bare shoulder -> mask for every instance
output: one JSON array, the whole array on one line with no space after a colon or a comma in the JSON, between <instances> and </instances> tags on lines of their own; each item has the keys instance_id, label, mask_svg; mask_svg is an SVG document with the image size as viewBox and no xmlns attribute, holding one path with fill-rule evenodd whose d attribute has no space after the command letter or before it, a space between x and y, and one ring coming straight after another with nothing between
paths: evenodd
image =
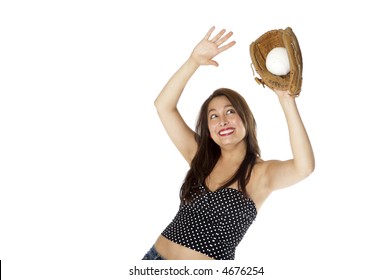
<instances>
[{"instance_id":1,"label":"bare shoulder","mask_svg":"<svg viewBox=\"0 0 391 280\"><path fill-rule=\"evenodd\" d=\"M262 185L267 186L268 177L268 170L269 166L275 162L275 160L266 160L266 161L260 158L258 158L254 166L253 171L251 176L252 178L253 183L259 186Z\"/></svg>"},{"instance_id":2,"label":"bare shoulder","mask_svg":"<svg viewBox=\"0 0 391 280\"><path fill-rule=\"evenodd\" d=\"M258 158L254 166L252 171L250 180L247 186L247 191L249 195L255 203L258 210L263 203L270 194L271 190L269 187L267 172L267 168L271 161L265 161L259 158Z\"/></svg>"}]
</instances>

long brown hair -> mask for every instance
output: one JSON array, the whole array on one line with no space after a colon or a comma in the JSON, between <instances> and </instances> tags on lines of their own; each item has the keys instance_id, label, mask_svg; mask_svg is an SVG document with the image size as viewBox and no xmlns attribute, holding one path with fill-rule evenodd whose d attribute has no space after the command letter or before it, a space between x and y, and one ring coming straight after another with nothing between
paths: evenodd
<instances>
[{"instance_id":1,"label":"long brown hair","mask_svg":"<svg viewBox=\"0 0 391 280\"><path fill-rule=\"evenodd\" d=\"M256 127L256 122L250 109L244 98L234 90L226 88L221 88L214 91L205 101L201 107L196 124L195 133L196 140L198 145L198 149L191 163L190 168L184 180L180 193L181 202L187 202L191 201L191 194L198 191L198 185L205 184L206 179L212 171L218 160L221 154L221 149L210 137L210 133L208 127L208 106L212 99L219 96L225 96L231 103L241 118L246 130L246 134L244 140L246 142L247 150L244 158L236 173L218 189L225 188L238 181L238 189L247 196L246 186L249 181L251 173L257 158L260 154L260 150L258 145Z\"/></svg>"}]
</instances>

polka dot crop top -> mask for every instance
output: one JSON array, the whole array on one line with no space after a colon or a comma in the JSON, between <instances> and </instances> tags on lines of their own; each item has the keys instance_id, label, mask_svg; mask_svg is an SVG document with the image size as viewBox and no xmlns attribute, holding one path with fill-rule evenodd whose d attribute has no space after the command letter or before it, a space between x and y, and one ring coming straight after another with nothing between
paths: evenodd
<instances>
[{"instance_id":1,"label":"polka dot crop top","mask_svg":"<svg viewBox=\"0 0 391 280\"><path fill-rule=\"evenodd\" d=\"M246 197L238 190L231 188L225 188L211 192L200 184L198 194L193 194L193 199L191 203L181 203L179 210L173 220L162 233L163 236L176 243L192 249L207 255L212 258L219 260L233 260L235 257L235 250L256 217L257 211L254 202L250 199Z\"/></svg>"}]
</instances>

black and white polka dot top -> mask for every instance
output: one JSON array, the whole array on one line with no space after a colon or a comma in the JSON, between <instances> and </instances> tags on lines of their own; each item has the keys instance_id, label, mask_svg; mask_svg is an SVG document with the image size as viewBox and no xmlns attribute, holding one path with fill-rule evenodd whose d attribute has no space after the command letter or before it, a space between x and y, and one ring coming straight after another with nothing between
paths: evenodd
<instances>
[{"instance_id":1,"label":"black and white polka dot top","mask_svg":"<svg viewBox=\"0 0 391 280\"><path fill-rule=\"evenodd\" d=\"M193 194L193 199L191 203L181 203L179 210L173 220L162 233L163 236L174 242L202 253L219 260L233 260L235 257L235 250L250 226L255 219L257 214L255 203L249 198L245 197L243 193L233 188L225 188L212 192L200 185L198 194Z\"/></svg>"}]
</instances>

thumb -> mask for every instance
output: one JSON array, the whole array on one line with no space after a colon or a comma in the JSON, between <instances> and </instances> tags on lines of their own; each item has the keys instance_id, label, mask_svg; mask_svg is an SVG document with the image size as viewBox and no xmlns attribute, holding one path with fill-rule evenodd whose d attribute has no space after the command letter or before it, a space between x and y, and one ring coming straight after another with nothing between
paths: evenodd
<instances>
[{"instance_id":1,"label":"thumb","mask_svg":"<svg viewBox=\"0 0 391 280\"><path fill-rule=\"evenodd\" d=\"M220 65L214 60L210 60L208 64L208 65L212 65L217 67Z\"/></svg>"}]
</instances>

